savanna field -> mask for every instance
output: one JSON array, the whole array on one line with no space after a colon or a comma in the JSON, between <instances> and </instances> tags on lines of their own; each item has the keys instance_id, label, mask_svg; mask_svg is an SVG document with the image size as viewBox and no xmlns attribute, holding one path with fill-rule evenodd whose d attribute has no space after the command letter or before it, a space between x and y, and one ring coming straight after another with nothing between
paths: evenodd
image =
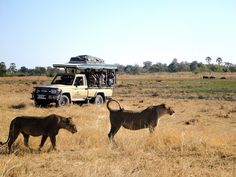
<instances>
[{"instance_id":1,"label":"savanna field","mask_svg":"<svg viewBox=\"0 0 236 177\"><path fill-rule=\"evenodd\" d=\"M24 145L22 134L18 137L13 147L15 153L8 155L6 146L0 146L0 176L22 177L29 176L36 177L99 176L133 176L137 177L150 176L158 176L162 177L173 176L177 177L206 176L232 177L236 175L236 74L229 74L215 73L216 79L202 79L202 74L153 74L131 75L119 75L113 98L118 100L125 109L140 111L149 106L165 103L176 111L173 116L166 115L162 117L154 133L150 135L148 129L133 131L121 128L115 136L116 145L110 143L107 136L110 129L109 114L106 105L96 106L92 104L80 106L76 104L60 108L53 107L43 108L36 108L30 98L34 86L49 84L52 78L44 77L0 77L0 141L6 141L11 120L17 116L27 115L38 116L45 116L53 113L68 117L72 117L79 131L73 135L65 130L60 130L57 139L57 151L48 151L51 145L49 138L40 153L37 149L42 137L30 137L29 143L32 150L27 149ZM227 79L219 79L223 75ZM111 107L116 108L115 103Z\"/></svg>"}]
</instances>

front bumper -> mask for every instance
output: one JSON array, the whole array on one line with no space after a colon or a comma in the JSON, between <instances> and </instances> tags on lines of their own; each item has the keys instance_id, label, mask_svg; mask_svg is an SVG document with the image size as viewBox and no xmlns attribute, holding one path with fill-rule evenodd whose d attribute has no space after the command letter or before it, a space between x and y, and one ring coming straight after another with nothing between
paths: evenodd
<instances>
[{"instance_id":1,"label":"front bumper","mask_svg":"<svg viewBox=\"0 0 236 177\"><path fill-rule=\"evenodd\" d=\"M61 96L61 95L44 94L38 94L32 93L32 97L31 99L37 102L42 102L53 103L53 102L55 103L59 101Z\"/></svg>"}]
</instances>

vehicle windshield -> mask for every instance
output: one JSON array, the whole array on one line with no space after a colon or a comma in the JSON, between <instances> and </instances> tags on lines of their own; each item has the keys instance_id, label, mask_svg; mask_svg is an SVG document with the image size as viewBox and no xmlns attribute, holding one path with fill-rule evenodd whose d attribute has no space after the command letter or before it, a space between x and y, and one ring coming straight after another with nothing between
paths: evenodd
<instances>
[{"instance_id":1,"label":"vehicle windshield","mask_svg":"<svg viewBox=\"0 0 236 177\"><path fill-rule=\"evenodd\" d=\"M59 84L68 85L72 85L75 77L74 75L56 75L51 84Z\"/></svg>"}]
</instances>

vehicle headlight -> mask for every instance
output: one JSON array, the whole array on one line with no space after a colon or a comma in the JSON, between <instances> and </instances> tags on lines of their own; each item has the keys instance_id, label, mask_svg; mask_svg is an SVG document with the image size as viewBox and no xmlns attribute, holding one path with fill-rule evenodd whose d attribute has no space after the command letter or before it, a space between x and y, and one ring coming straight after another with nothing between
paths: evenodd
<instances>
[{"instance_id":1,"label":"vehicle headlight","mask_svg":"<svg viewBox=\"0 0 236 177\"><path fill-rule=\"evenodd\" d=\"M50 90L51 94L56 94L56 95L60 93L62 91L59 89L52 89Z\"/></svg>"}]
</instances>

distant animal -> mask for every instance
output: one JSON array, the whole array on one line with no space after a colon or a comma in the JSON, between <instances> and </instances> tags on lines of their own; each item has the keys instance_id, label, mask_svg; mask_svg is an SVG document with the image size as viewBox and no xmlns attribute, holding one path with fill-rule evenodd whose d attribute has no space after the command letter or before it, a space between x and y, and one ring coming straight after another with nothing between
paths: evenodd
<instances>
[{"instance_id":1,"label":"distant animal","mask_svg":"<svg viewBox=\"0 0 236 177\"><path fill-rule=\"evenodd\" d=\"M12 151L12 145L17 138L20 133L24 136L24 146L29 147L28 143L30 134L32 136L42 136L41 142L39 146L39 151L40 151L48 137L50 138L53 149L55 149L56 145L56 136L58 133L60 129L65 129L71 132L72 133L76 133L77 129L71 118L68 118L60 116L55 114L51 114L51 115L45 117L23 116L17 117L12 120L10 124L9 133L7 141L4 143L0 142L0 146L8 143L8 149L10 154Z\"/></svg>"},{"instance_id":2,"label":"distant animal","mask_svg":"<svg viewBox=\"0 0 236 177\"><path fill-rule=\"evenodd\" d=\"M113 138L120 128L122 126L127 129L133 130L137 130L147 128L149 128L150 134L151 132L152 134L156 127L161 116L167 114L171 115L175 113L173 109L169 107L165 104L161 104L156 106L150 106L148 107L144 110L140 112L131 111L129 110L125 110L121 107L119 102L113 99L112 99L107 102L107 109L109 110L110 114L110 120L111 128L109 133L108 136L111 141L113 141ZM119 107L119 109L118 110L114 110L110 108L110 104L112 101L117 103Z\"/></svg>"},{"instance_id":3,"label":"distant animal","mask_svg":"<svg viewBox=\"0 0 236 177\"><path fill-rule=\"evenodd\" d=\"M222 77L219 79L226 79L226 77Z\"/></svg>"},{"instance_id":4,"label":"distant animal","mask_svg":"<svg viewBox=\"0 0 236 177\"><path fill-rule=\"evenodd\" d=\"M203 79L209 79L209 77L207 76L203 76Z\"/></svg>"},{"instance_id":5,"label":"distant animal","mask_svg":"<svg viewBox=\"0 0 236 177\"><path fill-rule=\"evenodd\" d=\"M215 79L217 77L213 76L210 76L210 79Z\"/></svg>"}]
</instances>

